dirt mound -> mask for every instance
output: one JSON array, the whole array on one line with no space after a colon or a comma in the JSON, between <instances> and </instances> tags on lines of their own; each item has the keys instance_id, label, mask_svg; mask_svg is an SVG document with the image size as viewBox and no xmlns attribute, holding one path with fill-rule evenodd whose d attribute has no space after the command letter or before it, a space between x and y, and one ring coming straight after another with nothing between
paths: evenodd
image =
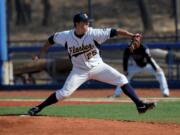
<instances>
[{"instance_id":1,"label":"dirt mound","mask_svg":"<svg viewBox=\"0 0 180 135\"><path fill-rule=\"evenodd\" d=\"M0 135L48 135L52 134L52 135L56 134L61 135L119 135L119 134L123 135L127 134L128 135L171 135L169 134L176 135L180 135L180 124L168 124L152 122L142 122L128 121L106 120L95 119L79 118L54 117L42 116L38 116L32 117L23 115L19 116L16 116L0 116ZM25 97L42 97L50 95L51 91L35 91L25 90L23 91L0 91L0 97L11 97L15 98L20 96ZM112 94L114 90L109 90L105 89L103 90L80 90L74 93L71 97L89 97L106 96ZM20 102L16 102L0 101L0 106L19 106L24 105L28 106L37 104L37 102ZM147 90L136 90L140 96L160 96L160 91L161 90L157 89ZM171 96L176 96L174 97L180 96L180 90L171 90Z\"/></svg>"},{"instance_id":2,"label":"dirt mound","mask_svg":"<svg viewBox=\"0 0 180 135\"><path fill-rule=\"evenodd\" d=\"M54 117L50 117L38 116L34 117L26 116L1 116L0 119L0 128L1 130L0 135L41 135L48 135L52 134L65 135L120 135L118 134L126 135L124 134L133 135L170 135L168 134L179 135L180 133L180 125L172 124L149 123L142 122L124 121L103 120L79 118L72 118Z\"/></svg>"}]
</instances>

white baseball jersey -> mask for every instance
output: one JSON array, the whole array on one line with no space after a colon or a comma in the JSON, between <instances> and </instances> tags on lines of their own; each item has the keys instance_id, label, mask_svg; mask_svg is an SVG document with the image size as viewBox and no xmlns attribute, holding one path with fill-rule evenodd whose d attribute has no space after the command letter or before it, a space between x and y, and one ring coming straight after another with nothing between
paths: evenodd
<instances>
[{"instance_id":1,"label":"white baseball jersey","mask_svg":"<svg viewBox=\"0 0 180 135\"><path fill-rule=\"evenodd\" d=\"M62 46L67 46L67 48L69 55L70 55L73 66L76 67L83 69L89 69L97 65L97 63L101 62L102 60L99 54L99 50L95 44L96 41L99 45L100 44L106 41L110 36L110 30L112 29L97 29L89 28L88 30L82 38L78 38L74 33L74 30L59 32L55 33L54 38L54 42L57 44L64 45Z\"/></svg>"},{"instance_id":2,"label":"white baseball jersey","mask_svg":"<svg viewBox=\"0 0 180 135\"><path fill-rule=\"evenodd\" d=\"M88 28L88 31L81 38L77 37L74 33L76 31L72 30L62 32L58 32L54 34L54 38L53 39L56 44L58 44L62 45L67 48L69 55L70 55L73 66L73 68L66 81L62 89L56 91L56 95L57 99L61 99L65 97L69 96L82 84L87 81L91 79L96 80L103 82L104 82L118 86L122 86L128 82L125 76L110 66L104 63L102 59L99 54L99 50L97 46L99 43L99 45L106 41L106 40L110 38L110 34L111 30L110 28L104 29L98 29Z\"/></svg>"}]
</instances>

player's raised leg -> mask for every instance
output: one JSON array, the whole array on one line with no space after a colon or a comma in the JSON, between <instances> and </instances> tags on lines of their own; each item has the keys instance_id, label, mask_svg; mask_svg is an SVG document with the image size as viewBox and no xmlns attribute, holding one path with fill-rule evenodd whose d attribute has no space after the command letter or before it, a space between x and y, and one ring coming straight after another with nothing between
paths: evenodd
<instances>
[{"instance_id":1,"label":"player's raised leg","mask_svg":"<svg viewBox=\"0 0 180 135\"><path fill-rule=\"evenodd\" d=\"M63 100L65 98L69 96L82 84L86 81L88 80L88 73L83 70L82 71L78 69L73 69L66 80L66 81L62 89L58 90L50 95L45 101L38 105L32 108L28 111L28 114L33 116L34 115L35 115L41 111L42 109L59 101L59 100Z\"/></svg>"},{"instance_id":2,"label":"player's raised leg","mask_svg":"<svg viewBox=\"0 0 180 135\"><path fill-rule=\"evenodd\" d=\"M168 86L166 78L163 71L156 63L157 62L153 62L155 63L157 68L158 68L158 71L156 71L153 69L151 65L147 65L144 69L145 69L145 71L149 72L149 73L154 75L159 83L160 85L160 89L162 93L163 96L165 97L169 97L169 95L170 95Z\"/></svg>"},{"instance_id":3,"label":"player's raised leg","mask_svg":"<svg viewBox=\"0 0 180 135\"><path fill-rule=\"evenodd\" d=\"M128 81L130 82L134 75L138 73L142 72L142 69L136 65L133 65L128 67L128 71L127 74L128 72L127 77ZM113 97L119 97L122 92L122 91L121 87L117 86L112 96Z\"/></svg>"},{"instance_id":4,"label":"player's raised leg","mask_svg":"<svg viewBox=\"0 0 180 135\"><path fill-rule=\"evenodd\" d=\"M162 70L156 74L156 78L158 81L159 82L161 91L164 97L169 97L169 90L165 76Z\"/></svg>"},{"instance_id":5,"label":"player's raised leg","mask_svg":"<svg viewBox=\"0 0 180 135\"><path fill-rule=\"evenodd\" d=\"M120 97L120 96L122 92L121 88L118 86L115 88L114 94L113 92L113 95L107 97L114 98Z\"/></svg>"},{"instance_id":6,"label":"player's raised leg","mask_svg":"<svg viewBox=\"0 0 180 135\"><path fill-rule=\"evenodd\" d=\"M154 108L155 107L155 103L151 102L152 103L145 103L142 101L140 99L136 93L133 87L129 84L127 79L124 75L120 73L116 70L110 66L104 63L99 66L98 66L94 69L93 70L90 75L91 78L94 79L111 84L121 87L121 88L126 95L130 98L132 99L132 100L136 105L137 109L139 113L143 113L150 109Z\"/></svg>"}]
</instances>

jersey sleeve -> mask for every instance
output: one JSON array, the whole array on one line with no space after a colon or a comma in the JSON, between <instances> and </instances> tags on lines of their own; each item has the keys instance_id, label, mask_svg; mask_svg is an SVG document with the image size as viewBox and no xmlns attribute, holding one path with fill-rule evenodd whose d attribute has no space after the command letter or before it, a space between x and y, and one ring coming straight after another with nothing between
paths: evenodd
<instances>
[{"instance_id":1,"label":"jersey sleeve","mask_svg":"<svg viewBox=\"0 0 180 135\"><path fill-rule=\"evenodd\" d=\"M63 31L65 32L56 32L54 35L54 36L53 40L55 44L59 44L63 46L65 46L66 41L68 33L68 31Z\"/></svg>"},{"instance_id":2,"label":"jersey sleeve","mask_svg":"<svg viewBox=\"0 0 180 135\"><path fill-rule=\"evenodd\" d=\"M110 38L114 37L118 35L118 33L116 29L111 29L110 34Z\"/></svg>"},{"instance_id":3,"label":"jersey sleeve","mask_svg":"<svg viewBox=\"0 0 180 135\"><path fill-rule=\"evenodd\" d=\"M128 68L128 62L130 55L130 50L127 48L126 48L123 55L123 71L126 72L127 72Z\"/></svg>"},{"instance_id":4,"label":"jersey sleeve","mask_svg":"<svg viewBox=\"0 0 180 135\"><path fill-rule=\"evenodd\" d=\"M54 44L54 40L52 39L54 39L54 35L51 35L48 39L49 42L52 46Z\"/></svg>"},{"instance_id":5,"label":"jersey sleeve","mask_svg":"<svg viewBox=\"0 0 180 135\"><path fill-rule=\"evenodd\" d=\"M95 41L96 41L100 44L101 44L106 41L106 40L110 38L110 34L111 30L110 28L105 28L103 29L93 29L91 34L92 34L93 37Z\"/></svg>"},{"instance_id":6,"label":"jersey sleeve","mask_svg":"<svg viewBox=\"0 0 180 135\"><path fill-rule=\"evenodd\" d=\"M145 53L148 63L150 63L154 70L156 71L157 69L155 62L151 56L150 51L147 47L145 50Z\"/></svg>"}]
</instances>

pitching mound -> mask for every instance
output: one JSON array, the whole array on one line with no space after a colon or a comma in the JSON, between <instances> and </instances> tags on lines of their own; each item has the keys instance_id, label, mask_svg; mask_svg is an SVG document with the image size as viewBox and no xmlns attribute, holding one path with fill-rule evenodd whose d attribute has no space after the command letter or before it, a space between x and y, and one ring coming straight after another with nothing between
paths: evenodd
<instances>
[{"instance_id":1,"label":"pitching mound","mask_svg":"<svg viewBox=\"0 0 180 135\"><path fill-rule=\"evenodd\" d=\"M170 124L146 122L124 121L102 120L97 119L77 118L52 117L44 116L38 116L32 117L28 116L24 116L0 116L0 135L171 135L180 135L180 124ZM12 97L27 96L48 96L52 91L20 91L18 92L0 92L0 96L4 97L8 96ZM86 96L90 97L101 96L106 96L112 93L114 91L95 91L80 91L75 94L72 97L73 100L77 99L77 97L81 97ZM37 102L19 101L0 101L0 106L19 106L26 105L28 106L37 104ZM151 96L160 96L159 90L155 90L151 91L150 90L146 91L137 91L142 96L146 95ZM173 96L179 96L180 92L172 91L171 94ZM97 102L86 101L86 103L95 103L100 102L98 97ZM66 101L63 103L71 103L76 101ZM111 102L106 102L109 103Z\"/></svg>"},{"instance_id":2,"label":"pitching mound","mask_svg":"<svg viewBox=\"0 0 180 135\"><path fill-rule=\"evenodd\" d=\"M70 118L39 116L34 117L26 116L3 116L1 117L0 118L0 128L1 130L0 135L55 135L53 134L61 135L121 135L126 135L124 134L131 135L168 135L172 134L175 135L179 135L180 133L180 126L171 124L149 123L136 122L128 121L121 121L103 120L79 118Z\"/></svg>"}]
</instances>

